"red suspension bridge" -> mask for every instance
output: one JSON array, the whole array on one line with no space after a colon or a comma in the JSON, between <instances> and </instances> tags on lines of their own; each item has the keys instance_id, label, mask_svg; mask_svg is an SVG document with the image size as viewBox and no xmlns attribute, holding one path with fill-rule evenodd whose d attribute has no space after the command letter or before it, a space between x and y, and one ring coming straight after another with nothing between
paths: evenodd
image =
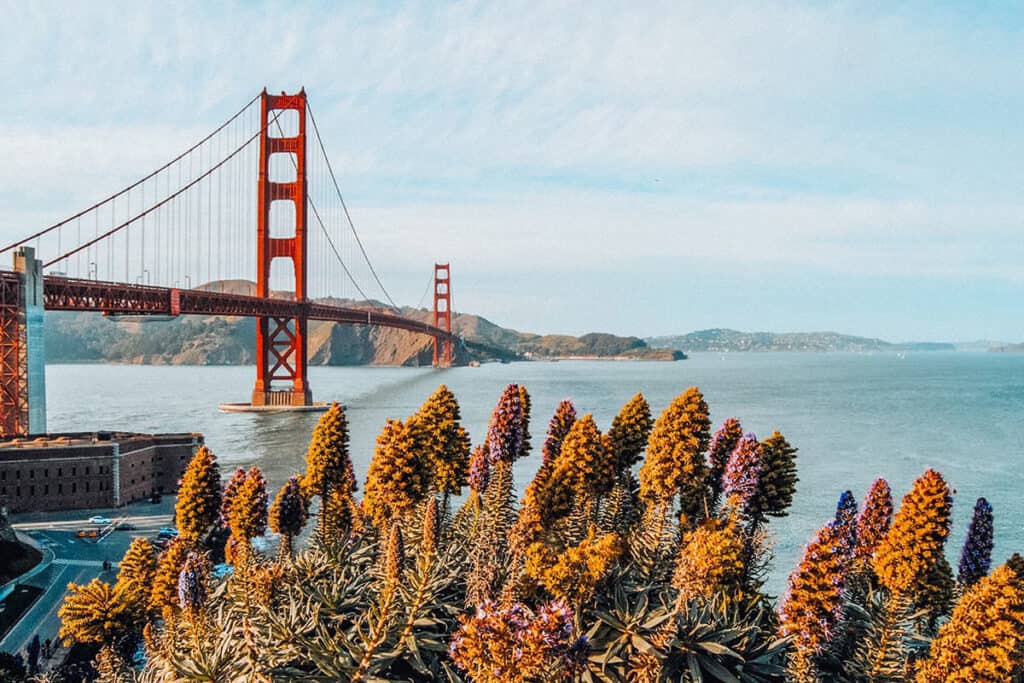
<instances>
[{"instance_id":1,"label":"red suspension bridge","mask_svg":"<svg viewBox=\"0 0 1024 683\"><path fill-rule=\"evenodd\" d=\"M45 394L43 382L42 310L70 310L135 315L214 315L256 317L256 377L251 401L253 406L309 406L313 402L307 375L307 322L311 320L400 328L433 337L433 364L448 367L454 358L449 264L435 264L433 325L402 315L369 258L347 208L305 92L271 95L264 90L209 135L164 165L125 188L63 220L0 249L14 254L15 271L0 271L0 432L6 435L45 433ZM387 304L373 304L373 297L382 297Z\"/></svg>"}]
</instances>

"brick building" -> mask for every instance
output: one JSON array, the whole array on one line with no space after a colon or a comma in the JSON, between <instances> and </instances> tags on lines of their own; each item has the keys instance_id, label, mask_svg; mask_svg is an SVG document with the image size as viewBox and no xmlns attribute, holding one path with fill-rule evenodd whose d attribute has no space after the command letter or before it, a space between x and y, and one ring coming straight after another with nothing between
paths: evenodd
<instances>
[{"instance_id":1,"label":"brick building","mask_svg":"<svg viewBox=\"0 0 1024 683\"><path fill-rule=\"evenodd\" d=\"M0 441L0 504L5 504L11 512L46 511L80 508L113 507L149 497L153 493L176 491L181 474L203 439L201 434L162 434L154 435L112 432L54 434L36 438L14 438Z\"/></svg>"}]
</instances>

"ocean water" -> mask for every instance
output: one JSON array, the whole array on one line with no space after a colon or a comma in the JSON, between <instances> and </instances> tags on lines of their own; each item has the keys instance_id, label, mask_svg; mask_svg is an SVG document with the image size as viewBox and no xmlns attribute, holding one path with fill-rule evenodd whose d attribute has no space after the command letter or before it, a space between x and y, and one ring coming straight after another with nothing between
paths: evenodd
<instances>
[{"instance_id":1,"label":"ocean water","mask_svg":"<svg viewBox=\"0 0 1024 683\"><path fill-rule=\"evenodd\" d=\"M455 392L474 445L484 437L489 414L502 389L510 382L525 383L533 398L531 434L535 453L517 464L516 483L520 494L536 468L546 423L560 399L572 398L580 414L590 412L605 430L621 405L642 390L656 415L686 387L697 384L705 394L715 428L728 416L738 416L746 429L764 437L777 428L798 448L799 486L790 516L772 521L776 559L769 589L780 592L808 537L831 516L839 493L849 488L860 501L874 477L887 477L898 500L928 466L941 470L955 491L954 526L947 552L954 567L976 497L986 496L995 508L996 561L1024 548L1024 354L934 352L898 354L699 353L676 363L578 361L490 364L477 368L310 368L310 381L316 398L345 403L351 425L351 448L357 476L362 482L373 452L375 436L386 418L405 418L442 382ZM317 415L288 414L266 415L220 413L218 403L248 400L255 372L248 367L53 365L47 367L48 425L50 430L202 431L227 473L236 466L261 465L275 488L303 467L305 448Z\"/></svg>"}]
</instances>

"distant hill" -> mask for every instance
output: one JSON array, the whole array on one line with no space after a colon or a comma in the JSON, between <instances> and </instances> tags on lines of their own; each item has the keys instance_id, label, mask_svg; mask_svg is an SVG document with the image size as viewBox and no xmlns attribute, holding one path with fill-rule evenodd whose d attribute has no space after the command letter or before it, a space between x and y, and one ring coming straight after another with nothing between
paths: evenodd
<instances>
[{"instance_id":1,"label":"distant hill","mask_svg":"<svg viewBox=\"0 0 1024 683\"><path fill-rule=\"evenodd\" d=\"M744 332L728 329L715 328L678 335L651 337L644 340L653 348L670 348L686 352L699 351L727 352L750 351L788 351L811 352L846 351L919 351L956 350L952 343L923 342L893 343L879 339L847 335L831 332L787 333L755 332Z\"/></svg>"},{"instance_id":2,"label":"distant hill","mask_svg":"<svg viewBox=\"0 0 1024 683\"><path fill-rule=\"evenodd\" d=\"M1004 344L993 346L989 349L994 352L1023 353L1024 353L1024 343L1019 343L1015 344Z\"/></svg>"},{"instance_id":3,"label":"distant hill","mask_svg":"<svg viewBox=\"0 0 1024 683\"><path fill-rule=\"evenodd\" d=\"M169 319L139 317L106 318L96 313L48 312L45 319L46 355L48 362L95 362L216 365L253 364L255 357L255 323L254 319L217 316L192 316ZM579 337L525 333L501 327L478 315L455 313L452 328L464 339L456 354L456 362L569 358L612 358L650 360L676 360L686 356L679 351L651 348L640 338L594 333ZM430 365L432 358L432 339L423 335L397 329L310 321L308 331L309 362L314 365ZM235 280L212 283L203 287L237 294L251 294L253 283ZM381 302L322 299L326 302L363 308L385 309ZM399 310L405 316L432 323L432 311L407 307Z\"/></svg>"}]
</instances>

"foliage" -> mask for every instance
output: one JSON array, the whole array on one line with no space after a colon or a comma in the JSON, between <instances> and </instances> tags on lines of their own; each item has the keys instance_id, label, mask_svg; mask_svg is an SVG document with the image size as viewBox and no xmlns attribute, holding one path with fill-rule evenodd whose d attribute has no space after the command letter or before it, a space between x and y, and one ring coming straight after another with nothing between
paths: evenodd
<instances>
[{"instance_id":1,"label":"foliage","mask_svg":"<svg viewBox=\"0 0 1024 683\"><path fill-rule=\"evenodd\" d=\"M984 497L977 499L971 520L968 527L967 534L960 558L957 580L960 585L966 587L973 585L979 580L988 574L993 546L993 512L992 507Z\"/></svg>"},{"instance_id":2,"label":"foliage","mask_svg":"<svg viewBox=\"0 0 1024 683\"><path fill-rule=\"evenodd\" d=\"M647 446L654 422L649 405L643 394L638 392L621 409L614 419L608 432L611 449L610 455L614 458L616 468L619 473L625 472L641 460L642 455Z\"/></svg>"},{"instance_id":3,"label":"foliage","mask_svg":"<svg viewBox=\"0 0 1024 683\"><path fill-rule=\"evenodd\" d=\"M409 419L408 424L413 433L417 449L426 461L430 476L432 489L447 494L458 495L467 482L470 452L470 441L468 433L461 424L461 412L454 394L443 384L427 399L416 414Z\"/></svg>"},{"instance_id":4,"label":"foliage","mask_svg":"<svg viewBox=\"0 0 1024 683\"><path fill-rule=\"evenodd\" d=\"M242 481L238 486L232 503L228 508L227 522L233 538L246 543L251 539L263 535L267 529L268 506L267 482L260 469L254 466L246 472Z\"/></svg>"},{"instance_id":5,"label":"foliage","mask_svg":"<svg viewBox=\"0 0 1024 683\"><path fill-rule=\"evenodd\" d=\"M106 681L387 681L469 683L500 680L641 683L672 681L810 682L1009 681L1024 664L1024 560L1016 557L986 577L991 509L978 503L959 574L979 578L956 587L944 550L953 499L943 478L931 469L916 481L894 518L890 487L876 479L859 513L852 490L841 493L835 516L811 539L778 607L760 589L771 558L769 518L786 514L796 485L795 450L777 431L767 440L731 435L740 422L728 422L711 441L707 406L696 387L677 397L656 421L636 480L631 469L643 448L645 401L635 396L604 436L590 414L577 419L572 404L563 401L549 424L544 453L520 503L516 501L513 468L527 465L529 395L520 385L509 385L492 413L486 439L470 455L454 397L442 387L407 422L387 421L377 443L361 503L356 500L343 411L333 407L317 427L305 476L289 478L266 513L266 488L258 469L232 476L219 507L245 560L225 578L213 578L202 544L179 537L155 560L146 541L133 542L114 587L98 582L74 588L61 612L66 634L103 648L95 663ZM283 541L276 556L266 556L243 541L263 532L264 519ZM294 547L307 519L310 498L319 496L318 534L303 548ZM461 481L469 481L470 492L453 515L447 508ZM141 672L129 665L140 631L146 649ZM717 467L723 475L719 490L711 480Z\"/></svg>"},{"instance_id":6,"label":"foliage","mask_svg":"<svg viewBox=\"0 0 1024 683\"><path fill-rule=\"evenodd\" d=\"M576 419L577 413L573 403L569 400L563 400L558 404L549 424L542 450L542 465L548 465L554 462L560 453L563 441Z\"/></svg>"},{"instance_id":7,"label":"foliage","mask_svg":"<svg viewBox=\"0 0 1024 683\"><path fill-rule=\"evenodd\" d=\"M646 456L639 472L640 494L649 503L664 503L679 495L682 512L688 519L696 520L704 508L704 500L710 496L706 486L704 454L710 439L710 424L708 407L699 389L691 387L673 401L657 419L652 429Z\"/></svg>"},{"instance_id":8,"label":"foliage","mask_svg":"<svg viewBox=\"0 0 1024 683\"><path fill-rule=\"evenodd\" d=\"M118 575L116 584L125 596L127 600L141 612L148 609L150 592L156 575L157 565L154 547L148 539L143 537L134 538L120 563Z\"/></svg>"},{"instance_id":9,"label":"foliage","mask_svg":"<svg viewBox=\"0 0 1024 683\"><path fill-rule=\"evenodd\" d=\"M780 633L793 639L793 646L789 656L789 672L795 682L801 683L818 681L816 658L832 638L841 612L844 556L835 522L833 521L821 528L805 549L801 562L789 578L788 590L780 608Z\"/></svg>"},{"instance_id":10,"label":"foliage","mask_svg":"<svg viewBox=\"0 0 1024 683\"><path fill-rule=\"evenodd\" d=\"M221 505L221 484L219 468L215 455L203 444L198 450L186 468L181 480L175 510L176 519L181 538L189 544L196 545L202 542L213 529L219 518Z\"/></svg>"},{"instance_id":11,"label":"foliage","mask_svg":"<svg viewBox=\"0 0 1024 683\"><path fill-rule=\"evenodd\" d=\"M61 621L59 636L66 644L78 643L92 643L107 644L114 643L131 631L133 621L129 603L122 588L108 584L97 578L84 585L69 584L67 596L58 611Z\"/></svg>"},{"instance_id":12,"label":"foliage","mask_svg":"<svg viewBox=\"0 0 1024 683\"><path fill-rule=\"evenodd\" d=\"M180 572L189 552L189 545L179 537L172 540L159 558L150 596L150 609L156 612L160 612L177 605L177 586Z\"/></svg>"},{"instance_id":13,"label":"foliage","mask_svg":"<svg viewBox=\"0 0 1024 683\"><path fill-rule=\"evenodd\" d=\"M375 525L383 527L400 520L416 506L427 493L429 478L422 455L417 451L415 439L407 425L399 420L388 420L377 439L376 449L368 471L365 495L363 502L364 510Z\"/></svg>"},{"instance_id":14,"label":"foliage","mask_svg":"<svg viewBox=\"0 0 1024 683\"><path fill-rule=\"evenodd\" d=\"M942 476L934 470L930 469L915 481L911 490L905 497L890 529L877 548L873 567L880 581L885 588L894 593L906 593L914 591L931 571L942 555L945 541L949 533L952 498L948 486Z\"/></svg>"},{"instance_id":15,"label":"foliage","mask_svg":"<svg viewBox=\"0 0 1024 683\"><path fill-rule=\"evenodd\" d=\"M921 683L943 683L959 681L1009 681L1014 673L1020 673L1021 653L1024 646L1024 578L1008 563L996 569L991 576L984 577L968 590L954 611L949 622L942 627L931 646L931 659L924 666L917 679Z\"/></svg>"},{"instance_id":16,"label":"foliage","mask_svg":"<svg viewBox=\"0 0 1024 683\"><path fill-rule=\"evenodd\" d=\"M755 435L749 432L740 439L730 456L723 474L720 488L728 503L746 515L750 515L759 490L762 466L761 447Z\"/></svg>"},{"instance_id":17,"label":"foliage","mask_svg":"<svg viewBox=\"0 0 1024 683\"><path fill-rule=\"evenodd\" d=\"M755 508L760 516L782 517L786 516L796 490L797 477L796 456L798 449L790 445L783 435L777 430L761 443L761 460L762 464L759 483L759 491Z\"/></svg>"},{"instance_id":18,"label":"foliage","mask_svg":"<svg viewBox=\"0 0 1024 683\"><path fill-rule=\"evenodd\" d=\"M523 402L523 395L518 384L511 384L506 387L492 413L487 434L487 454L489 462L493 465L500 461L511 462L525 455L524 447L528 440L526 409Z\"/></svg>"},{"instance_id":19,"label":"foliage","mask_svg":"<svg viewBox=\"0 0 1024 683\"><path fill-rule=\"evenodd\" d=\"M566 605L556 602L541 606L535 614L526 606L519 604L501 607L491 602L485 602L478 606L474 615L460 617L460 627L452 639L451 656L457 666L468 673L472 680L482 683L528 682L558 680L580 665L585 654L587 642L584 638L573 638L573 613Z\"/></svg>"},{"instance_id":20,"label":"foliage","mask_svg":"<svg viewBox=\"0 0 1024 683\"><path fill-rule=\"evenodd\" d=\"M893 501L890 487L886 479L878 478L872 483L865 500L864 505L857 518L857 523L855 557L868 568L878 546L887 533L891 525L893 516Z\"/></svg>"},{"instance_id":21,"label":"foliage","mask_svg":"<svg viewBox=\"0 0 1024 683\"><path fill-rule=\"evenodd\" d=\"M711 492L710 507L717 506L722 490L722 480L730 457L743 435L743 430L740 422L735 416L726 419L722 425L714 434L709 445L708 460L708 482Z\"/></svg>"},{"instance_id":22,"label":"foliage","mask_svg":"<svg viewBox=\"0 0 1024 683\"><path fill-rule=\"evenodd\" d=\"M282 553L291 555L293 539L300 534L308 518L307 500L302 492L298 476L292 476L282 487L277 494L268 514L268 521L271 531L282 535Z\"/></svg>"}]
</instances>

